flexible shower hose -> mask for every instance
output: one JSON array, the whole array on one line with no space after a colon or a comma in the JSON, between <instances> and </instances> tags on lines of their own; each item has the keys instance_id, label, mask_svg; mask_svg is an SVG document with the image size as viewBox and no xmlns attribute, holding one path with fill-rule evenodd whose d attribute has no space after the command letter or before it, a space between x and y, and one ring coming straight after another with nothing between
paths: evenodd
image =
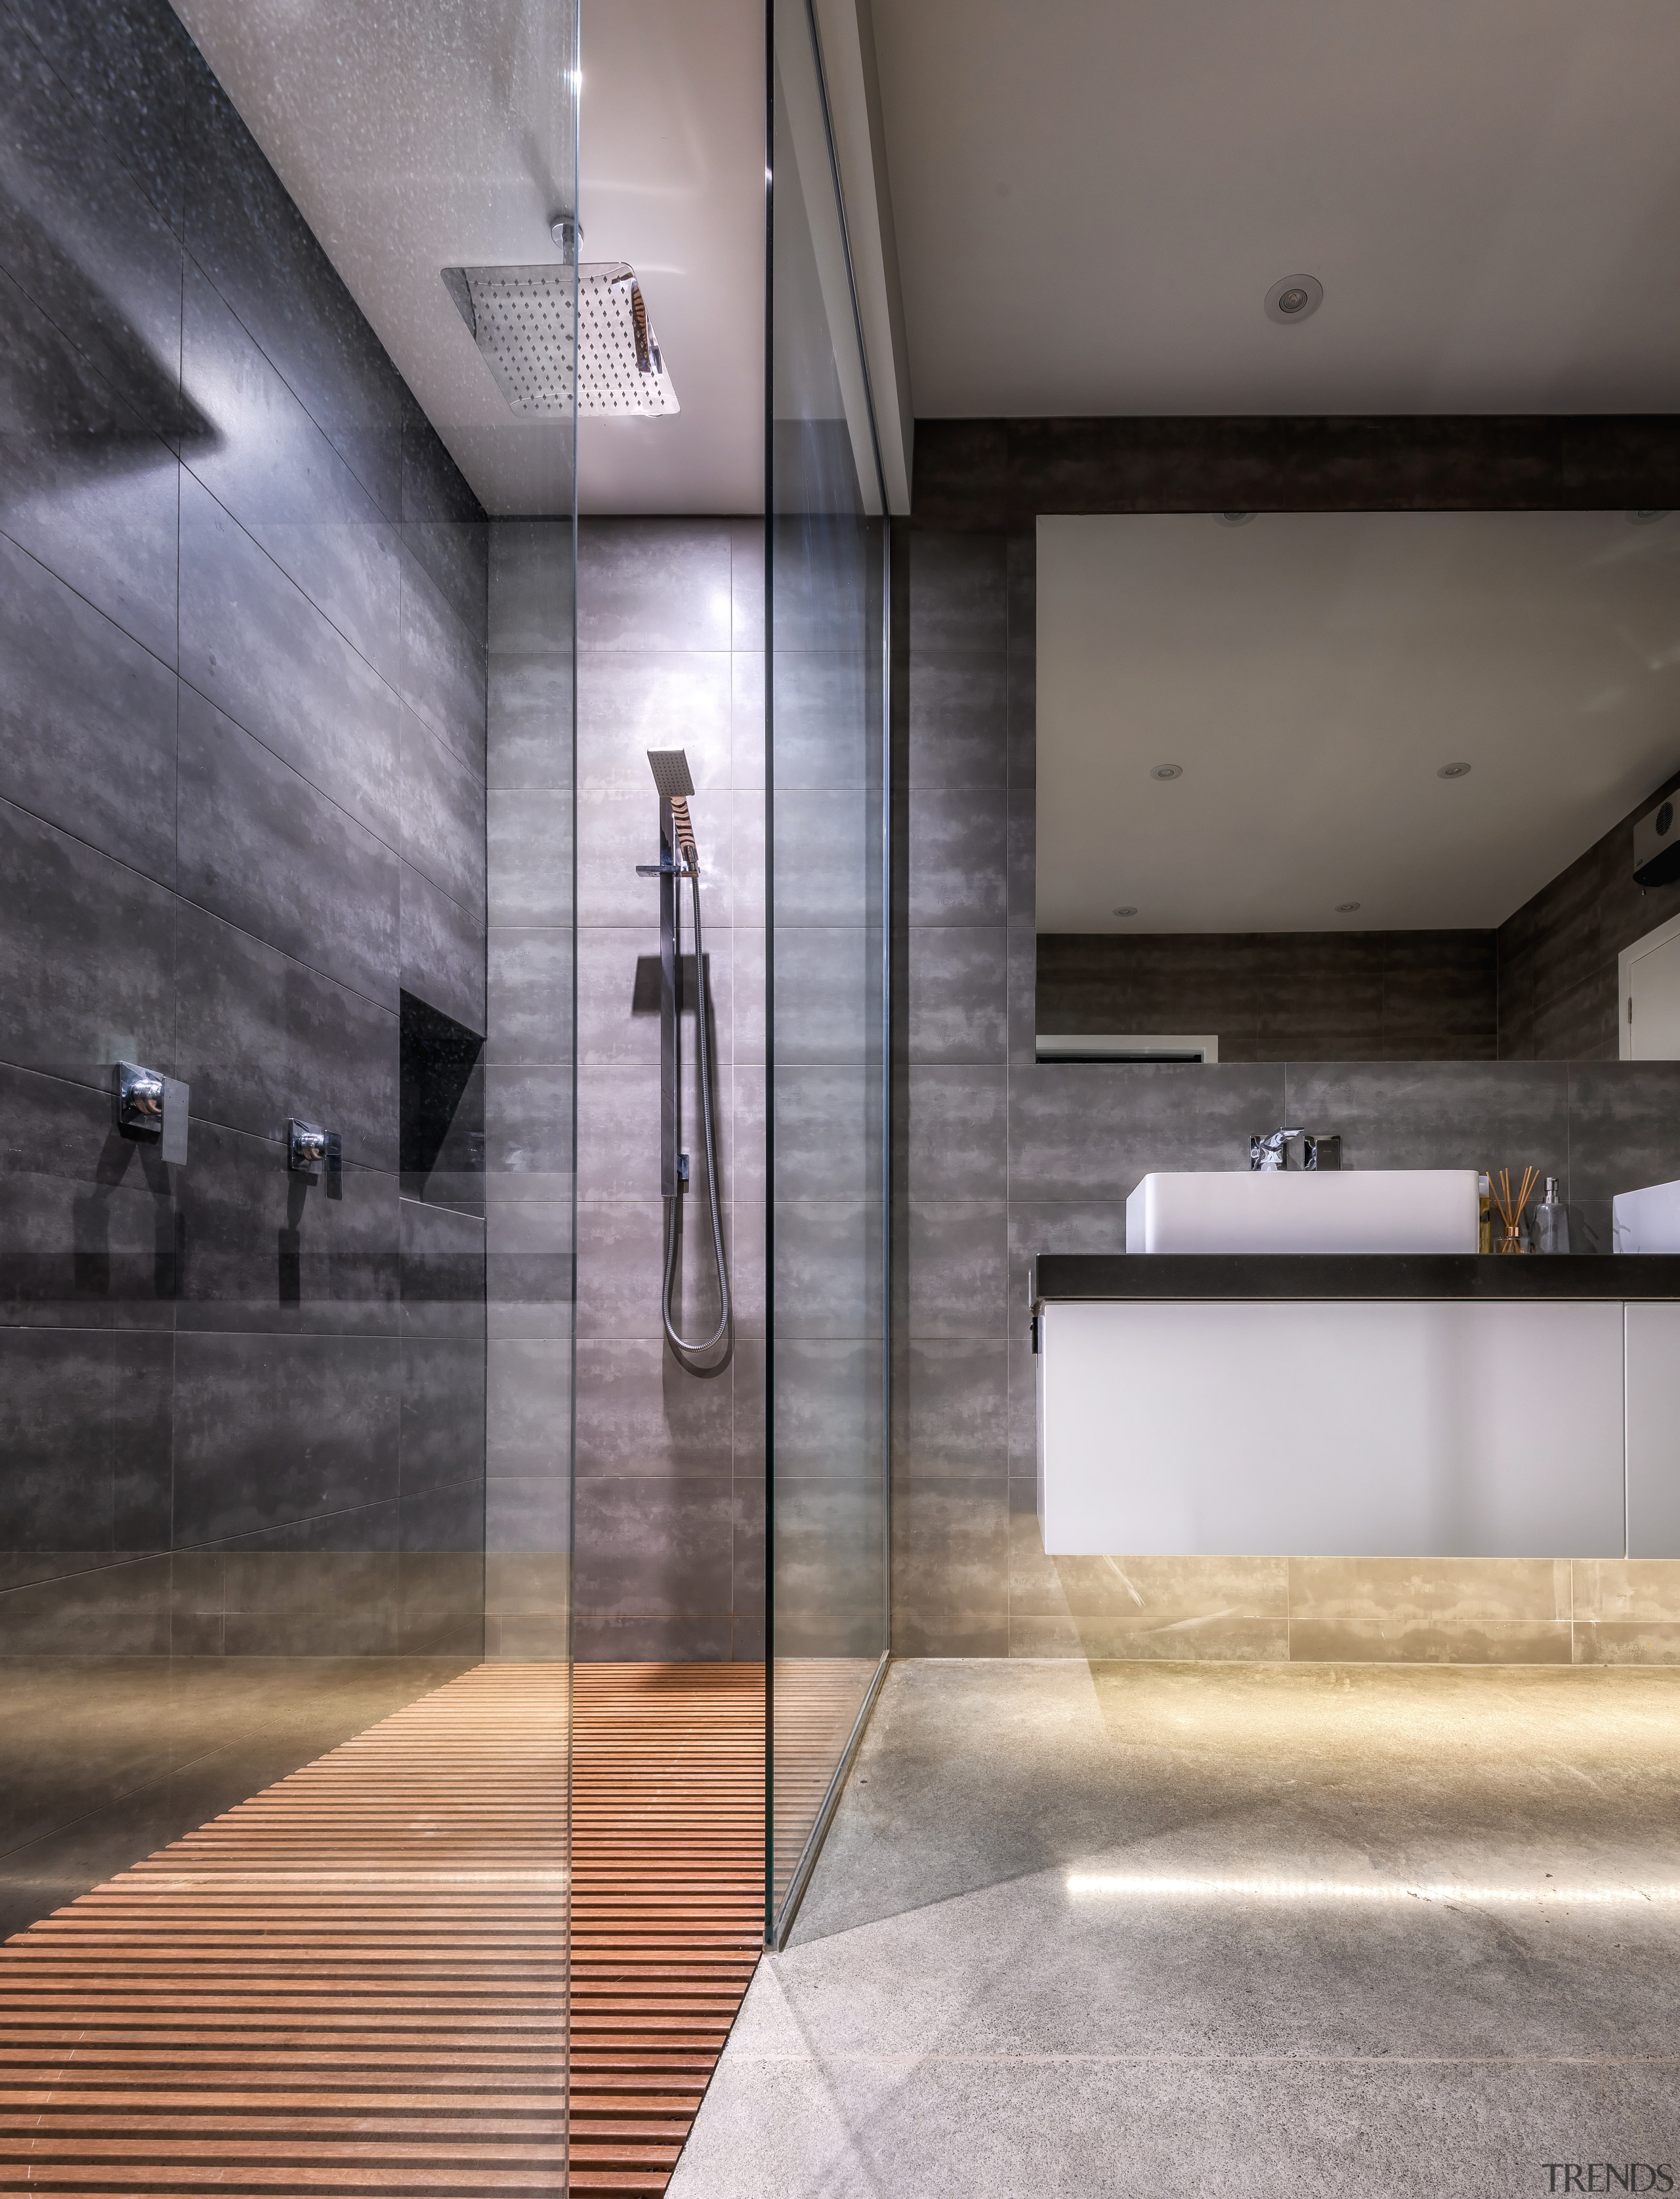
<instances>
[{"instance_id":1,"label":"flexible shower hose","mask_svg":"<svg viewBox=\"0 0 1680 2199\"><path fill-rule=\"evenodd\" d=\"M731 1302L721 1222L716 1153L714 1106L711 1079L709 1012L701 928L698 868L690 855L688 869L692 894L696 995L696 1031L712 1242L721 1303L719 1321L711 1336L702 1340L689 1340L680 1334L672 1316L672 1300L682 1241L683 1195L667 1197L665 1268L662 1296L662 1315L665 1333L680 1363L690 1373L705 1379L722 1374L730 1362L734 1342ZM680 883L676 890L676 964L681 979ZM723 1356L710 1365L695 1364L696 1356L710 1351L724 1341Z\"/></svg>"}]
</instances>

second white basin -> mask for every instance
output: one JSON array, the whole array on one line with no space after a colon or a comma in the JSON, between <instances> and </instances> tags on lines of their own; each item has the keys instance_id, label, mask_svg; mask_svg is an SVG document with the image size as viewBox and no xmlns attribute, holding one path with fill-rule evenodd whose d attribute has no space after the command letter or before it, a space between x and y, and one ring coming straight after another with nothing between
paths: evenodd
<instances>
[{"instance_id":1,"label":"second white basin","mask_svg":"<svg viewBox=\"0 0 1680 2199\"><path fill-rule=\"evenodd\" d=\"M1478 1172L1462 1169L1355 1172L1162 1172L1146 1175L1127 1199L1127 1253L1475 1253L1479 1245Z\"/></svg>"}]
</instances>

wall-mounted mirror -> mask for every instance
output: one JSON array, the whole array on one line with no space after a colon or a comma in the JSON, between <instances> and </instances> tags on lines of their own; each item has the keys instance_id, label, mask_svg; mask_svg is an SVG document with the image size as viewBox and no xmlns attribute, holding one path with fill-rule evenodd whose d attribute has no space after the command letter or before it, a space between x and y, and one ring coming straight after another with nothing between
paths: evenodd
<instances>
[{"instance_id":1,"label":"wall-mounted mirror","mask_svg":"<svg viewBox=\"0 0 1680 2199\"><path fill-rule=\"evenodd\" d=\"M1627 954L1680 914L1680 882L1642 887L1635 879L1634 830L1680 782L1680 513L1564 510L1127 515L1040 518L1038 531L1038 1027L1040 1055L1184 1060L1613 1059L1643 1054L1627 1029L1633 969L1658 1018L1659 968L1674 965L1673 1054L1680 1052L1680 954Z\"/></svg>"}]
</instances>

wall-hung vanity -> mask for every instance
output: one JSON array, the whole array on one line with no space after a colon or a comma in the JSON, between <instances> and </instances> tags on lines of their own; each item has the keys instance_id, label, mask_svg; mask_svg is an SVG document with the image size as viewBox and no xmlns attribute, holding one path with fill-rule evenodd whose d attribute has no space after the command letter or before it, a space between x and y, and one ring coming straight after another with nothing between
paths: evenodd
<instances>
[{"instance_id":1,"label":"wall-hung vanity","mask_svg":"<svg viewBox=\"0 0 1680 2199\"><path fill-rule=\"evenodd\" d=\"M1034 1280L1039 1423L1039 1514L1047 1554L1253 1554L1482 1557L1680 1558L1680 1257L1501 1257L1468 1253L1253 1254L1040 1257Z\"/></svg>"}]
</instances>

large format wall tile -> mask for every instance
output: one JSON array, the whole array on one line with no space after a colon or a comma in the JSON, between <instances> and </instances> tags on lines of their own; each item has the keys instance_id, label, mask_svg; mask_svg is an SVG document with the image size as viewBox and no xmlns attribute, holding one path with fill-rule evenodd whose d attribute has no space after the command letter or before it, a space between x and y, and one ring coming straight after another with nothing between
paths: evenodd
<instances>
[{"instance_id":1,"label":"large format wall tile","mask_svg":"<svg viewBox=\"0 0 1680 2199\"><path fill-rule=\"evenodd\" d=\"M489 1407L485 1434L486 1471L496 1476L525 1479L565 1476L568 1469L568 1439L573 1414L573 1381L571 1350L567 1344L549 1339L491 1339L485 1364Z\"/></svg>"},{"instance_id":2,"label":"large format wall tile","mask_svg":"<svg viewBox=\"0 0 1680 2199\"><path fill-rule=\"evenodd\" d=\"M734 1467L735 1426L734 1368L712 1382L695 1383L683 1374L660 1339L624 1339L582 1342L578 1347L577 1437L579 1458L593 1476L729 1475Z\"/></svg>"},{"instance_id":3,"label":"large format wall tile","mask_svg":"<svg viewBox=\"0 0 1680 2199\"><path fill-rule=\"evenodd\" d=\"M911 933L906 1008L909 1059L918 1064L1000 1063L1007 1050L1007 933L998 927L918 926Z\"/></svg>"},{"instance_id":4,"label":"large format wall tile","mask_svg":"<svg viewBox=\"0 0 1680 2199\"><path fill-rule=\"evenodd\" d=\"M732 645L732 548L727 522L703 519L649 523L631 520L593 520L578 529L578 650L647 653L688 650L729 650Z\"/></svg>"},{"instance_id":5,"label":"large format wall tile","mask_svg":"<svg viewBox=\"0 0 1680 2199\"><path fill-rule=\"evenodd\" d=\"M183 1171L177 1194L184 1257L177 1307L177 1331L267 1331L324 1335L395 1335L398 1327L400 1235L397 1178L391 1174L346 1166L337 1181L309 1179L288 1171L283 1144L207 1123L195 1124L190 1165Z\"/></svg>"},{"instance_id":6,"label":"large format wall tile","mask_svg":"<svg viewBox=\"0 0 1680 2199\"><path fill-rule=\"evenodd\" d=\"M567 929L497 927L487 936L486 1064L490 1065L570 1063L573 1053L574 946ZM610 1048L624 1029L619 1000L633 989L636 960L648 942L633 934L623 971L607 973L591 1000L577 1004L578 1057L580 1062L598 1059L602 1043ZM640 1028L644 1044L651 1027L656 1045L656 1019L643 1017ZM604 1042L595 1035L604 1029Z\"/></svg>"},{"instance_id":7,"label":"large format wall tile","mask_svg":"<svg viewBox=\"0 0 1680 2199\"><path fill-rule=\"evenodd\" d=\"M183 453L192 474L363 658L389 683L397 680L402 649L401 575L396 530L201 271L188 263L181 347L183 388L206 425L201 438L189 439Z\"/></svg>"},{"instance_id":8,"label":"large format wall tile","mask_svg":"<svg viewBox=\"0 0 1680 2199\"><path fill-rule=\"evenodd\" d=\"M483 1481L485 1467L486 1346L481 1339L404 1338L403 1349L399 1468L401 1496L405 1505L421 1495Z\"/></svg>"},{"instance_id":9,"label":"large format wall tile","mask_svg":"<svg viewBox=\"0 0 1680 2199\"><path fill-rule=\"evenodd\" d=\"M110 1564L97 1570L78 1569L0 1592L0 1648L6 1655L38 1657L132 1656L150 1658L168 1655L171 1645L170 1578L167 1557Z\"/></svg>"},{"instance_id":10,"label":"large format wall tile","mask_svg":"<svg viewBox=\"0 0 1680 2199\"><path fill-rule=\"evenodd\" d=\"M880 936L865 927L834 928L795 925L775 927L769 941L773 955L774 1053L777 1063L788 1065L865 1063L881 1058Z\"/></svg>"},{"instance_id":11,"label":"large format wall tile","mask_svg":"<svg viewBox=\"0 0 1680 2199\"><path fill-rule=\"evenodd\" d=\"M0 536L0 647L8 673L0 691L0 795L166 885L175 883L177 680L166 666L26 552Z\"/></svg>"},{"instance_id":12,"label":"large format wall tile","mask_svg":"<svg viewBox=\"0 0 1680 2199\"><path fill-rule=\"evenodd\" d=\"M487 908L489 923L497 927L567 927L582 918L581 907L574 919L573 886L568 869L573 844L574 803L569 789L507 790L492 784L487 796ZM646 910L645 890L632 905L631 922ZM635 860L646 859L637 855L627 865L633 883Z\"/></svg>"},{"instance_id":13,"label":"large format wall tile","mask_svg":"<svg viewBox=\"0 0 1680 2199\"><path fill-rule=\"evenodd\" d=\"M913 1066L907 1077L909 1170L918 1199L965 1199L993 1193L1004 1178L1007 1164L1007 1117L1009 1071L1002 1066Z\"/></svg>"},{"instance_id":14,"label":"large format wall tile","mask_svg":"<svg viewBox=\"0 0 1680 2199\"><path fill-rule=\"evenodd\" d=\"M944 1339L923 1335L910 1339L903 1353L898 1410L904 1426L894 1467L898 1479L981 1479L993 1484L1008 1471L1008 1363L992 1339Z\"/></svg>"},{"instance_id":15,"label":"large format wall tile","mask_svg":"<svg viewBox=\"0 0 1680 2199\"><path fill-rule=\"evenodd\" d=\"M180 715L180 889L185 898L392 1010L398 1006L399 860L390 847L201 697L183 690Z\"/></svg>"},{"instance_id":16,"label":"large format wall tile","mask_svg":"<svg viewBox=\"0 0 1680 2199\"><path fill-rule=\"evenodd\" d=\"M488 646L489 533L480 507L433 427L411 403L403 409L402 539L405 548L428 574L456 619L480 649ZM563 519L530 523L557 531L566 545L567 569L570 566L569 521Z\"/></svg>"},{"instance_id":17,"label":"large format wall tile","mask_svg":"<svg viewBox=\"0 0 1680 2199\"><path fill-rule=\"evenodd\" d=\"M9 1131L0 1175L0 1304L9 1321L56 1326L170 1327L180 1267L171 1174L150 1147L120 1135L113 1126L110 1094L5 1065L0 1068L0 1097Z\"/></svg>"},{"instance_id":18,"label":"large format wall tile","mask_svg":"<svg viewBox=\"0 0 1680 2199\"><path fill-rule=\"evenodd\" d=\"M481 919L485 893L485 798L481 774L463 761L412 711L404 709L401 730L400 772L401 850L405 859L442 892Z\"/></svg>"},{"instance_id":19,"label":"large format wall tile","mask_svg":"<svg viewBox=\"0 0 1680 2199\"><path fill-rule=\"evenodd\" d=\"M394 1339L196 1334L177 1338L175 1415L175 1541L186 1546L354 1513L388 1502L392 1505L390 1534L394 1543L400 1397L400 1356Z\"/></svg>"},{"instance_id":20,"label":"large format wall tile","mask_svg":"<svg viewBox=\"0 0 1680 2199\"><path fill-rule=\"evenodd\" d=\"M882 1650L886 1525L884 1493L880 1484L837 1478L778 1478L775 1496L775 1533L777 1603L774 1621L777 1657L875 1659Z\"/></svg>"},{"instance_id":21,"label":"large format wall tile","mask_svg":"<svg viewBox=\"0 0 1680 2199\"><path fill-rule=\"evenodd\" d=\"M181 522L180 668L183 678L355 820L394 848L400 834L398 793L400 708L397 694L257 541L189 475L183 474Z\"/></svg>"},{"instance_id":22,"label":"large format wall tile","mask_svg":"<svg viewBox=\"0 0 1680 2199\"><path fill-rule=\"evenodd\" d=\"M174 901L165 887L9 803L0 802L0 991L5 1003L6 1053L19 1065L109 1088L110 1062L130 1056L169 1068L176 1060Z\"/></svg>"},{"instance_id":23,"label":"large format wall tile","mask_svg":"<svg viewBox=\"0 0 1680 2199\"><path fill-rule=\"evenodd\" d=\"M9 15L0 27L0 123L7 149L7 188L0 225L0 265L155 431L172 435L179 428L178 376L182 254L178 236L122 164L119 150L95 129L67 87Z\"/></svg>"},{"instance_id":24,"label":"large format wall tile","mask_svg":"<svg viewBox=\"0 0 1680 2199\"><path fill-rule=\"evenodd\" d=\"M580 786L623 788L647 796L650 818L655 801L647 750L683 748L697 793L725 788L731 783L731 657L728 653L667 650L600 650L585 648L579 650L578 673L578 782Z\"/></svg>"},{"instance_id":25,"label":"large format wall tile","mask_svg":"<svg viewBox=\"0 0 1680 2199\"><path fill-rule=\"evenodd\" d=\"M1008 668L1005 650L997 644L986 653L918 650L912 657L909 679L909 776L911 787L992 788L1005 783L1007 763Z\"/></svg>"},{"instance_id":26,"label":"large format wall tile","mask_svg":"<svg viewBox=\"0 0 1680 2199\"><path fill-rule=\"evenodd\" d=\"M1344 1164L1360 1169L1434 1167L1512 1168L1514 1179L1529 1163L1545 1174L1567 1177L1569 1156L1568 1073L1565 1064L1461 1063L1404 1064L1290 1064L1285 1108L1297 1111L1288 1118L1311 1130L1342 1135Z\"/></svg>"},{"instance_id":27,"label":"large format wall tile","mask_svg":"<svg viewBox=\"0 0 1680 2199\"><path fill-rule=\"evenodd\" d=\"M401 610L402 647L398 683L407 703L475 773L482 773L485 762L485 646L476 627L464 621L426 565L405 551L403 561Z\"/></svg>"},{"instance_id":28,"label":"large format wall tile","mask_svg":"<svg viewBox=\"0 0 1680 2199\"><path fill-rule=\"evenodd\" d=\"M54 0L28 0L10 12L75 99L79 113L94 125L96 136L172 227L181 227L190 141L189 86L202 70L195 50L177 19L160 20L148 0L111 0L91 25Z\"/></svg>"},{"instance_id":29,"label":"large format wall tile","mask_svg":"<svg viewBox=\"0 0 1680 2199\"><path fill-rule=\"evenodd\" d=\"M579 1477L576 1490L576 1596L579 1613L625 1617L729 1612L731 1607L732 1502L728 1481L708 1477Z\"/></svg>"},{"instance_id":30,"label":"large format wall tile","mask_svg":"<svg viewBox=\"0 0 1680 2199\"><path fill-rule=\"evenodd\" d=\"M1680 1063L1569 1063L1568 1190L1572 1200L1609 1200L1618 1193L1680 1177Z\"/></svg>"},{"instance_id":31,"label":"large format wall tile","mask_svg":"<svg viewBox=\"0 0 1680 2199\"><path fill-rule=\"evenodd\" d=\"M190 902L177 902L172 914L177 981L175 1072L191 1087L194 1115L273 1140L283 1137L288 1117L322 1123L340 1134L346 1162L394 1173L398 1164L398 1018L393 1011Z\"/></svg>"},{"instance_id":32,"label":"large format wall tile","mask_svg":"<svg viewBox=\"0 0 1680 2199\"><path fill-rule=\"evenodd\" d=\"M410 863L398 865L401 987L477 1035L485 1031L485 930L478 909L452 899Z\"/></svg>"},{"instance_id":33,"label":"large format wall tile","mask_svg":"<svg viewBox=\"0 0 1680 2199\"><path fill-rule=\"evenodd\" d=\"M984 654L1000 650L1005 640L1008 595L1008 546L1003 538L985 534L950 534L918 529L910 536L907 610L914 654L962 651Z\"/></svg>"},{"instance_id":34,"label":"large format wall tile","mask_svg":"<svg viewBox=\"0 0 1680 2199\"><path fill-rule=\"evenodd\" d=\"M1282 1065L1169 1066L1047 1064L1010 1070L1009 1195L1032 1203L1124 1202L1145 1173L1168 1168L1228 1169L1246 1167L1250 1137L1285 1122L1285 1070ZM1328 1098L1320 1098L1309 1125L1329 1131L1340 1126ZM1311 1087L1294 1103L1312 1110L1315 1094Z\"/></svg>"},{"instance_id":35,"label":"large format wall tile","mask_svg":"<svg viewBox=\"0 0 1680 2199\"><path fill-rule=\"evenodd\" d=\"M1008 1592L1009 1522L1007 1486L1001 1478L988 1484L933 1480L916 1481L894 1490L892 1508L892 1642L896 1654L914 1656L1002 1656L1008 1654L1009 1635Z\"/></svg>"},{"instance_id":36,"label":"large format wall tile","mask_svg":"<svg viewBox=\"0 0 1680 2199\"><path fill-rule=\"evenodd\" d=\"M404 974L481 1029L486 525L474 499L173 14L160 0L115 0L98 11L24 0L0 9L0 92L7 186L0 219L0 373L8 391L0 508L0 1104L9 1130L0 1164L0 1413L10 1414L0 1481L0 1628L10 1649L479 1654L484 1512L485 1224L399 1202L398 984ZM117 1560L183 1538L247 1542L254 1555L404 1549L468 1569L414 1576L406 1600L363 1589L353 1563L315 1603L281 1611L186 1584L171 1614L171 1574ZM109 1082L116 1059L138 1059L188 1082L193 1115L184 1166L115 1128ZM282 1140L288 1115L323 1123L344 1139L343 1175L313 1182L287 1169Z\"/></svg>"},{"instance_id":37,"label":"large format wall tile","mask_svg":"<svg viewBox=\"0 0 1680 2199\"><path fill-rule=\"evenodd\" d=\"M878 1338L777 1338L775 1366L775 1462L777 1477L821 1478L834 1474L836 1461L874 1457L881 1449L884 1384L881 1344ZM738 1436L742 1414L737 1407Z\"/></svg>"},{"instance_id":38,"label":"large format wall tile","mask_svg":"<svg viewBox=\"0 0 1680 2199\"><path fill-rule=\"evenodd\" d=\"M805 652L778 651L776 665L776 787L778 802L793 790L863 787L879 781L879 765L868 723L866 685L870 671L853 650ZM735 709L738 735L733 767L736 787L758 787L764 780L764 731L762 675L745 691L741 660L737 659Z\"/></svg>"},{"instance_id":39,"label":"large format wall tile","mask_svg":"<svg viewBox=\"0 0 1680 2199\"><path fill-rule=\"evenodd\" d=\"M185 213L185 237L191 254L387 516L400 518L404 427L411 402L395 370L278 179L257 150L224 91L201 69L195 96L199 155L190 173Z\"/></svg>"},{"instance_id":40,"label":"large format wall tile","mask_svg":"<svg viewBox=\"0 0 1680 2199\"><path fill-rule=\"evenodd\" d=\"M5 465L0 475L0 529L163 662L173 664L176 647L178 489L177 462L169 441L113 388L94 365L9 277L0 272L0 368L9 399L3 436Z\"/></svg>"},{"instance_id":41,"label":"large format wall tile","mask_svg":"<svg viewBox=\"0 0 1680 2199\"><path fill-rule=\"evenodd\" d=\"M1002 789L912 789L910 798L908 920L911 925L1001 925L1007 916L1007 802Z\"/></svg>"}]
</instances>

